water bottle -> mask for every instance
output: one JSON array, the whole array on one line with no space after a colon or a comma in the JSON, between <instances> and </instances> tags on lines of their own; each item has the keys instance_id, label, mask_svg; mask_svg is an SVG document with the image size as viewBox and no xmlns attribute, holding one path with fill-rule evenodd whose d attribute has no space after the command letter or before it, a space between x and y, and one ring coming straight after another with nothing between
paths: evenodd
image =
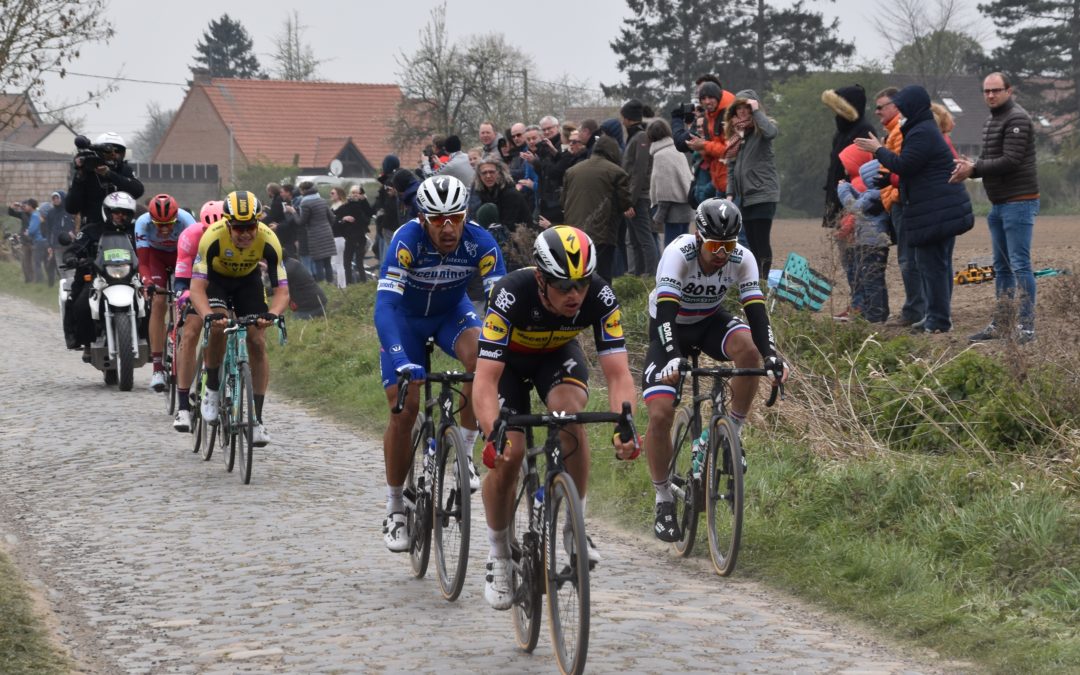
<instances>
[{"instance_id":1,"label":"water bottle","mask_svg":"<svg viewBox=\"0 0 1080 675\"><path fill-rule=\"evenodd\" d=\"M426 452L424 457L423 466L425 474L431 474L434 466L436 453L435 438L429 438Z\"/></svg>"},{"instance_id":2,"label":"water bottle","mask_svg":"<svg viewBox=\"0 0 1080 675\"><path fill-rule=\"evenodd\" d=\"M707 428L702 431L700 437L692 442L691 456L692 458L692 476L695 478L700 478L702 473L702 469L709 440L709 433Z\"/></svg>"},{"instance_id":3,"label":"water bottle","mask_svg":"<svg viewBox=\"0 0 1080 675\"><path fill-rule=\"evenodd\" d=\"M542 507L544 496L544 486L542 485L537 488L534 494L533 505L535 510L539 511Z\"/></svg>"}]
</instances>

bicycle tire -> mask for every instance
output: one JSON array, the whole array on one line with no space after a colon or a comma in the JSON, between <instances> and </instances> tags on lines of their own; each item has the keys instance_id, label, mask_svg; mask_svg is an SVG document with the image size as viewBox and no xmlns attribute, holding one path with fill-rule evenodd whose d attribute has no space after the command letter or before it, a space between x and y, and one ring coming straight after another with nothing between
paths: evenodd
<instances>
[{"instance_id":1,"label":"bicycle tire","mask_svg":"<svg viewBox=\"0 0 1080 675\"><path fill-rule=\"evenodd\" d=\"M424 483L425 478L423 465L427 439L432 435L431 426L422 412L417 417L412 433L412 465L405 484L405 492L411 492L415 506L407 515L407 526L410 539L409 555L414 577L421 578L425 577L430 557L431 543L431 508L427 487Z\"/></svg>"},{"instance_id":2,"label":"bicycle tire","mask_svg":"<svg viewBox=\"0 0 1080 675\"><path fill-rule=\"evenodd\" d=\"M710 553L715 570L721 576L729 576L735 569L741 537L744 500L744 491L740 444L736 433L726 417L718 417L712 425L704 475L706 482L705 491Z\"/></svg>"},{"instance_id":3,"label":"bicycle tire","mask_svg":"<svg viewBox=\"0 0 1080 675\"><path fill-rule=\"evenodd\" d=\"M237 387L233 406L235 413L232 420L232 439L237 448L237 452L240 462L240 477L244 485L250 484L253 465L253 450L252 435L255 424L254 399L250 366L247 362L241 362L238 369Z\"/></svg>"},{"instance_id":4,"label":"bicycle tire","mask_svg":"<svg viewBox=\"0 0 1080 675\"><path fill-rule=\"evenodd\" d=\"M166 326L166 334L162 365L166 376L166 386L165 393L167 414L171 416L175 415L177 404L177 380L175 355L176 351L176 340L177 336L170 312L170 319Z\"/></svg>"},{"instance_id":5,"label":"bicycle tire","mask_svg":"<svg viewBox=\"0 0 1080 675\"><path fill-rule=\"evenodd\" d=\"M530 531L530 516L535 485L535 477L531 482L523 476L518 482L510 533L513 562L511 576L511 588L514 600L511 610L517 646L526 653L532 653L538 643L542 613L541 590L542 560L539 533Z\"/></svg>"},{"instance_id":6,"label":"bicycle tire","mask_svg":"<svg viewBox=\"0 0 1080 675\"><path fill-rule=\"evenodd\" d=\"M547 515L546 519L545 578L551 637L558 665L564 674L578 675L584 671L588 648L590 607L589 567L585 528L579 495L573 480L567 472L561 472L553 477L545 493Z\"/></svg>"},{"instance_id":7,"label":"bicycle tire","mask_svg":"<svg viewBox=\"0 0 1080 675\"><path fill-rule=\"evenodd\" d=\"M438 579L443 597L450 602L456 600L460 594L464 584L469 552L471 505L470 479L467 458L469 453L459 432L455 427L448 427L443 430L442 441L437 452L437 460L432 503L432 533Z\"/></svg>"},{"instance_id":8,"label":"bicycle tire","mask_svg":"<svg viewBox=\"0 0 1080 675\"><path fill-rule=\"evenodd\" d=\"M221 450L225 464L226 471L230 473L234 470L236 461L236 445L234 435L234 422L232 418L232 411L231 398L235 389L235 375L230 375L221 379L219 394L219 408L218 423L215 427L215 432L221 444ZM224 370L224 366L220 369Z\"/></svg>"},{"instance_id":9,"label":"bicycle tire","mask_svg":"<svg viewBox=\"0 0 1080 675\"><path fill-rule=\"evenodd\" d=\"M679 541L673 542L673 546L680 557L689 557L695 545L700 511L702 504L702 486L700 477L693 476L692 467L692 448L695 437L688 408L680 408L676 413L671 432L673 452L669 468L672 485L672 490L675 495L676 517L682 536Z\"/></svg>"}]
</instances>

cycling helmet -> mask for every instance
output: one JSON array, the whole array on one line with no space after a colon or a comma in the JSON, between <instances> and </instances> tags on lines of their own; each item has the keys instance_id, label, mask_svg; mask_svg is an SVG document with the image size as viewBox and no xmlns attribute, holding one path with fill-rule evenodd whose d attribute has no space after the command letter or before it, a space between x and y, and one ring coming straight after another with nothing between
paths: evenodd
<instances>
[{"instance_id":1,"label":"cycling helmet","mask_svg":"<svg viewBox=\"0 0 1080 675\"><path fill-rule=\"evenodd\" d=\"M438 175L425 179L416 193L417 205L426 214L448 214L464 212L467 208L468 196L468 190L462 181L455 177L446 175Z\"/></svg>"},{"instance_id":2,"label":"cycling helmet","mask_svg":"<svg viewBox=\"0 0 1080 675\"><path fill-rule=\"evenodd\" d=\"M233 191L226 196L223 207L223 215L236 222L246 222L256 220L261 211L262 206L255 194L249 191Z\"/></svg>"},{"instance_id":3,"label":"cycling helmet","mask_svg":"<svg viewBox=\"0 0 1080 675\"><path fill-rule=\"evenodd\" d=\"M129 224L134 217L136 209L136 203L135 199L125 192L119 191L108 194L104 199L102 206L102 212L106 225L112 225L113 221L111 216L114 211L122 211L127 212Z\"/></svg>"},{"instance_id":4,"label":"cycling helmet","mask_svg":"<svg viewBox=\"0 0 1080 675\"><path fill-rule=\"evenodd\" d=\"M179 210L179 206L175 199L169 195L164 193L155 196L149 201L148 209L151 220L156 223L171 223L177 220Z\"/></svg>"},{"instance_id":5,"label":"cycling helmet","mask_svg":"<svg viewBox=\"0 0 1080 675\"><path fill-rule=\"evenodd\" d=\"M717 240L729 240L736 239L741 228L742 218L740 211L729 199L712 198L701 203L697 209L695 221L697 231L703 238Z\"/></svg>"},{"instance_id":6,"label":"cycling helmet","mask_svg":"<svg viewBox=\"0 0 1080 675\"><path fill-rule=\"evenodd\" d=\"M592 240L586 233L576 227L561 225L548 228L535 240L533 258L538 269L546 276L558 279L578 280L588 277L595 272L597 261Z\"/></svg>"},{"instance_id":7,"label":"cycling helmet","mask_svg":"<svg viewBox=\"0 0 1080 675\"><path fill-rule=\"evenodd\" d=\"M205 228L210 226L219 221L224 217L223 213L224 201L219 200L205 202L200 212L200 220Z\"/></svg>"},{"instance_id":8,"label":"cycling helmet","mask_svg":"<svg viewBox=\"0 0 1080 675\"><path fill-rule=\"evenodd\" d=\"M126 150L126 145L122 137L118 134L114 132L105 132L97 137L95 140L95 145L100 146L113 146L117 148L122 156Z\"/></svg>"}]
</instances>

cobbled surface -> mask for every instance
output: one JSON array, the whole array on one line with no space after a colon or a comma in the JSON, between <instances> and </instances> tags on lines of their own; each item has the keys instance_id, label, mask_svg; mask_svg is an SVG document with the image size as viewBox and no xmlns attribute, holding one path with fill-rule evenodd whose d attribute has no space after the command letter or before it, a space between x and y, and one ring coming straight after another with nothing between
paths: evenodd
<instances>
[{"instance_id":1,"label":"cobbled surface","mask_svg":"<svg viewBox=\"0 0 1080 675\"><path fill-rule=\"evenodd\" d=\"M380 536L385 497L381 444L272 394L265 408L274 443L257 454L251 486L224 471L219 452L207 463L190 451L190 437L172 432L161 395L148 392L149 366L136 372L136 391L124 394L104 385L100 374L63 347L57 314L0 295L0 401L0 541L52 612L52 629L85 673L160 673L555 672L546 621L538 648L529 656L514 647L510 614L491 610L482 599L482 571L487 548L479 496L473 497L474 521L469 576L461 597L453 604L441 599L432 567L426 580L412 579L406 555L387 552ZM715 577L702 559L679 562L649 538L614 531L592 521L589 529L605 559L592 577L592 626L588 668L592 672L914 673L958 670L926 653L917 661L799 603L745 579Z\"/></svg>"}]
</instances>

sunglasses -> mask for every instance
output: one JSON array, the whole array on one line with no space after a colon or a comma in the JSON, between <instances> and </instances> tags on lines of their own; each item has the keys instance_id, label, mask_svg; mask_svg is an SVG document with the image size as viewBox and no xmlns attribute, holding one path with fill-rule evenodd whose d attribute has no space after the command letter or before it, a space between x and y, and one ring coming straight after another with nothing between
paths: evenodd
<instances>
[{"instance_id":1,"label":"sunglasses","mask_svg":"<svg viewBox=\"0 0 1080 675\"><path fill-rule=\"evenodd\" d=\"M152 224L159 229L170 228L176 224L177 220L176 219L169 221L153 221L152 219Z\"/></svg>"},{"instance_id":2,"label":"sunglasses","mask_svg":"<svg viewBox=\"0 0 1080 675\"><path fill-rule=\"evenodd\" d=\"M733 239L727 240L723 240L703 239L702 244L702 249L713 255L717 255L722 250L729 255L734 249L738 240Z\"/></svg>"},{"instance_id":3,"label":"sunglasses","mask_svg":"<svg viewBox=\"0 0 1080 675\"><path fill-rule=\"evenodd\" d=\"M457 227L463 223L466 216L466 212L459 212L450 214L433 214L425 216L426 221L437 228L443 227L447 224Z\"/></svg>"},{"instance_id":4,"label":"sunglasses","mask_svg":"<svg viewBox=\"0 0 1080 675\"><path fill-rule=\"evenodd\" d=\"M564 279L549 277L544 277L547 283L562 293L566 293L572 291L583 291L588 288L591 283L591 277L586 277L579 279Z\"/></svg>"},{"instance_id":5,"label":"sunglasses","mask_svg":"<svg viewBox=\"0 0 1080 675\"><path fill-rule=\"evenodd\" d=\"M250 232L258 228L258 222L253 220L251 221L236 221L228 219L229 228L238 232Z\"/></svg>"}]
</instances>

